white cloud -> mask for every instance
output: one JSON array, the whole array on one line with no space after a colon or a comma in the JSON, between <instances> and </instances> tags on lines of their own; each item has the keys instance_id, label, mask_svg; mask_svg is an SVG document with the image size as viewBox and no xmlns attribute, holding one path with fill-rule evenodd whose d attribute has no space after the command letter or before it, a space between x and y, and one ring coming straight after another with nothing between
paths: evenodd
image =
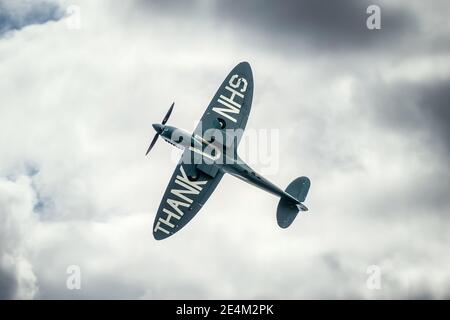
<instances>
[{"instance_id":1,"label":"white cloud","mask_svg":"<svg viewBox=\"0 0 450 320\"><path fill-rule=\"evenodd\" d=\"M33 214L33 206L36 200L34 192L30 184L30 178L22 176L13 181L0 178L0 268L8 273L13 274L15 280L8 288L0 288L5 291L1 293L2 298L33 298L37 291L36 277L28 257L27 245L37 221ZM0 279L0 283L4 283L3 279Z\"/></svg>"}]
</instances>

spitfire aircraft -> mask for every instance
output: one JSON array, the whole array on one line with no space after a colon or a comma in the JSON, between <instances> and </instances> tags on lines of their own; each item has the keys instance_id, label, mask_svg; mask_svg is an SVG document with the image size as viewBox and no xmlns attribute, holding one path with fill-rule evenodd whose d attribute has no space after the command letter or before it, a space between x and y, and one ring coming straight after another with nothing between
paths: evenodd
<instances>
[{"instance_id":1,"label":"spitfire aircraft","mask_svg":"<svg viewBox=\"0 0 450 320\"><path fill-rule=\"evenodd\" d=\"M277 222L282 229L290 226L296 217L299 211L308 211L307 207L303 204L305 200L310 187L310 180L306 177L299 177L289 184L286 190L281 189L257 173L237 155L237 148L247 123L251 107L253 94L253 77L250 65L246 62L241 62L228 75L209 104L198 125L192 134L184 130L166 124L172 112L174 103L169 109L161 124L152 124L156 134L151 142L146 154L151 150L160 136L168 143L184 150L182 155L163 197L156 216L153 227L153 234L155 239L162 240L174 234L186 225L199 211L206 202L217 186L225 173L229 174L281 198L277 210Z\"/></svg>"}]
</instances>

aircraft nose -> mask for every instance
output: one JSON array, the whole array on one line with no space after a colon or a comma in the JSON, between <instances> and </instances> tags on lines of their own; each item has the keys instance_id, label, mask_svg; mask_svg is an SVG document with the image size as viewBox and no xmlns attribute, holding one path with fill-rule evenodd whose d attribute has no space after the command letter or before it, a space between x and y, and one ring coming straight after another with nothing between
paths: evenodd
<instances>
[{"instance_id":1,"label":"aircraft nose","mask_svg":"<svg viewBox=\"0 0 450 320\"><path fill-rule=\"evenodd\" d=\"M162 125L158 124L157 125L156 123L152 125L156 132L160 134L160 132L161 134L163 130Z\"/></svg>"}]
</instances>

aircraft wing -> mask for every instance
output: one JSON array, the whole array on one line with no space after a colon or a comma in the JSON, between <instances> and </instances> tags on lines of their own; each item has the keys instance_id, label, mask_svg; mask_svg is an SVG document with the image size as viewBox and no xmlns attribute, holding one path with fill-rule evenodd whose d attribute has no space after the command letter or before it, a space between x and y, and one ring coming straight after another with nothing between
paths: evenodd
<instances>
[{"instance_id":1,"label":"aircraft wing","mask_svg":"<svg viewBox=\"0 0 450 320\"><path fill-rule=\"evenodd\" d=\"M158 210L153 227L153 235L156 240L162 240L174 234L186 225L199 211L213 192L223 176L223 172L219 171L207 174L200 170L198 170L194 164L187 164L182 161L185 157L182 157L173 174L168 185ZM187 148L184 153L191 153ZM195 179L193 176L192 172L195 172Z\"/></svg>"},{"instance_id":2,"label":"aircraft wing","mask_svg":"<svg viewBox=\"0 0 450 320\"><path fill-rule=\"evenodd\" d=\"M194 159L199 154L206 155L205 150L211 150L212 142L210 134L216 138L219 131L224 146L231 145L236 149L248 120L251 107L253 92L253 77L250 65L246 62L241 62L227 76L211 101L194 132L203 142L203 146L194 146L185 150L181 159L177 166L164 195L156 216L153 227L153 234L156 240L164 239L174 234L186 225L199 211L213 192L223 176L223 172L216 167L202 161L198 162ZM223 158L222 150L215 147L216 154L206 157L216 161ZM233 136L227 133L228 128L233 130ZM230 135L234 139L229 139Z\"/></svg>"},{"instance_id":3,"label":"aircraft wing","mask_svg":"<svg viewBox=\"0 0 450 320\"><path fill-rule=\"evenodd\" d=\"M194 133L203 137L208 136L207 131L213 129L222 133L228 129L235 130L236 140L234 143L236 149L248 120L251 108L253 93L253 77L250 65L246 62L241 62L230 72L221 85L208 106L199 123L194 132ZM234 142L224 140L224 144Z\"/></svg>"}]
</instances>

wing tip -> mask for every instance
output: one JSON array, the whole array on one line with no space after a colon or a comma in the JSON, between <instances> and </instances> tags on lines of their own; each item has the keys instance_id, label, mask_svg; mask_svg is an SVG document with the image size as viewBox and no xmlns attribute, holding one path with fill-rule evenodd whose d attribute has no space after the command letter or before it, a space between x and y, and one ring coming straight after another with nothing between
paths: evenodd
<instances>
[{"instance_id":1,"label":"wing tip","mask_svg":"<svg viewBox=\"0 0 450 320\"><path fill-rule=\"evenodd\" d=\"M153 236L155 240L160 241L165 239L171 235L162 235L161 232L153 232Z\"/></svg>"},{"instance_id":2,"label":"wing tip","mask_svg":"<svg viewBox=\"0 0 450 320\"><path fill-rule=\"evenodd\" d=\"M245 61L241 61L236 67L238 67L247 68L251 70L251 67L249 62Z\"/></svg>"},{"instance_id":3,"label":"wing tip","mask_svg":"<svg viewBox=\"0 0 450 320\"><path fill-rule=\"evenodd\" d=\"M232 72L236 72L246 76L251 79L253 79L253 74L252 69L249 62L245 61L243 61L236 65Z\"/></svg>"}]
</instances>

